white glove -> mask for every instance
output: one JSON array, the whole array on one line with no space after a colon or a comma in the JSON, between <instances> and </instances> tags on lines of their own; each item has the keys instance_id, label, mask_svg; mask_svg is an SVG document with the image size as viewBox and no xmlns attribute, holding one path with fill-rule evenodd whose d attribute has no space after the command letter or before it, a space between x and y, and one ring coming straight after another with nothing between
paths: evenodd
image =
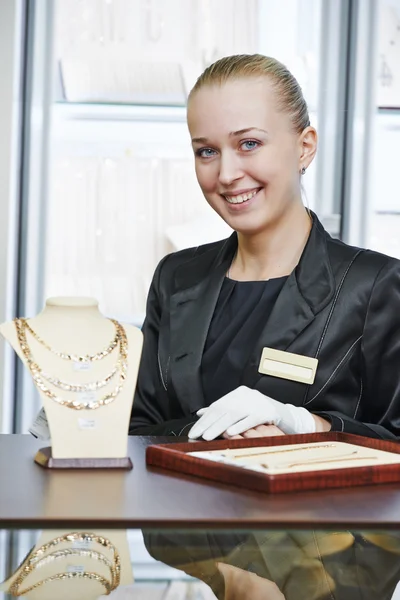
<instances>
[{"instance_id":1,"label":"white glove","mask_svg":"<svg viewBox=\"0 0 400 600\"><path fill-rule=\"evenodd\" d=\"M277 425L285 434L293 434L314 433L316 429L316 423L312 415L307 409L280 402L272 399L256 390L241 386L234 390L213 403L209 407L198 410L197 415L201 417L189 432L188 436L192 439L202 437L206 440L212 440L226 432L229 436L238 435L259 425L266 424Z\"/></svg>"}]
</instances>

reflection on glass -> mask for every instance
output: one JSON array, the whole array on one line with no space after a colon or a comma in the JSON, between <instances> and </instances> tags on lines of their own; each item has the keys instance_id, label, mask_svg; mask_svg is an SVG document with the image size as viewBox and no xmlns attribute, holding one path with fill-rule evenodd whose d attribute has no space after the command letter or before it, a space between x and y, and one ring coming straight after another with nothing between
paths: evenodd
<instances>
[{"instance_id":1,"label":"reflection on glass","mask_svg":"<svg viewBox=\"0 0 400 600\"><path fill-rule=\"evenodd\" d=\"M238 533L228 532L175 534L146 532L144 537L148 549L152 556L208 584L219 600L263 600L267 598L273 600L352 600L357 597L366 600L390 600L400 579L400 534L383 532L318 531L264 531L255 533Z\"/></svg>"},{"instance_id":2,"label":"reflection on glass","mask_svg":"<svg viewBox=\"0 0 400 600\"><path fill-rule=\"evenodd\" d=\"M121 585L130 585L133 579L126 531L89 532L85 531L72 531L64 532L51 530L43 533L24 559L14 570L0 588L13 597L46 598L69 598L96 599L103 595L108 595Z\"/></svg>"},{"instance_id":3,"label":"reflection on glass","mask_svg":"<svg viewBox=\"0 0 400 600\"><path fill-rule=\"evenodd\" d=\"M0 600L21 596L34 600L95 600L109 595L118 600L242 600L400 600L400 588L395 590L400 578L400 532L378 531L175 531L145 531L143 535L147 549L157 561L147 562L147 570L142 568L146 560L137 543L139 531L53 531L42 532L34 545L19 565L15 564L0 588ZM133 583L132 563L136 575Z\"/></svg>"}]
</instances>

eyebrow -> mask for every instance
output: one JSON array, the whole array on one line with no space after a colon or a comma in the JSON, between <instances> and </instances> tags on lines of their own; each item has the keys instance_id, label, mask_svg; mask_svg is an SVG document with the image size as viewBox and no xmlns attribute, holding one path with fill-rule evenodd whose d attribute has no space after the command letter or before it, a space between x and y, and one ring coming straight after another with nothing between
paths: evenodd
<instances>
[{"instance_id":1,"label":"eyebrow","mask_svg":"<svg viewBox=\"0 0 400 600\"><path fill-rule=\"evenodd\" d=\"M251 127L243 129L236 131L228 133L230 137L234 137L239 136L252 131L258 131L268 135L268 132L262 129L255 127ZM192 138L192 143L208 143L208 139L204 137L200 137L196 138Z\"/></svg>"}]
</instances>

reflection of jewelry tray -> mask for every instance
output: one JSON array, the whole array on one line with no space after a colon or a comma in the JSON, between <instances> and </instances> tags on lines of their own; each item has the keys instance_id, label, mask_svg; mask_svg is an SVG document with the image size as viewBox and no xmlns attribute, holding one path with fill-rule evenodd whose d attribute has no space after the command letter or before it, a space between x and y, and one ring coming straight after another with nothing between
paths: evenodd
<instances>
[{"instance_id":1,"label":"reflection of jewelry tray","mask_svg":"<svg viewBox=\"0 0 400 600\"><path fill-rule=\"evenodd\" d=\"M146 453L147 464L249 489L271 493L377 484L400 481L400 443L335 432L235 440L221 440L210 442L193 442L148 446Z\"/></svg>"}]
</instances>

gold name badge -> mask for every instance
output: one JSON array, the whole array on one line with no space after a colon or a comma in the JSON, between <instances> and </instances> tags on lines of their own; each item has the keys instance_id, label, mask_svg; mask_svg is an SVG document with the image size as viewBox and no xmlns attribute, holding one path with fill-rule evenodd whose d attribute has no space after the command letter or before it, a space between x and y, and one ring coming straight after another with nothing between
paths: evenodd
<instances>
[{"instance_id":1,"label":"gold name badge","mask_svg":"<svg viewBox=\"0 0 400 600\"><path fill-rule=\"evenodd\" d=\"M263 374L308 384L313 384L318 364L318 359L265 347L263 350L258 371Z\"/></svg>"}]
</instances>

